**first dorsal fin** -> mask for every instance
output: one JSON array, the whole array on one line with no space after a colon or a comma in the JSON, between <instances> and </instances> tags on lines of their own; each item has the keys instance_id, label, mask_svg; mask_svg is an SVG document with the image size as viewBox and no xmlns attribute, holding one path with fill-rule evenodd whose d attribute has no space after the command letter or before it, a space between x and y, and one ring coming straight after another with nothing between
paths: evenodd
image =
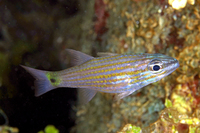
<instances>
[{"instance_id":1,"label":"first dorsal fin","mask_svg":"<svg viewBox=\"0 0 200 133\"><path fill-rule=\"evenodd\" d=\"M70 49L66 49L67 53L70 57L70 64L73 66L79 65L94 58L94 57L91 56L81 52L74 50Z\"/></svg>"}]
</instances>

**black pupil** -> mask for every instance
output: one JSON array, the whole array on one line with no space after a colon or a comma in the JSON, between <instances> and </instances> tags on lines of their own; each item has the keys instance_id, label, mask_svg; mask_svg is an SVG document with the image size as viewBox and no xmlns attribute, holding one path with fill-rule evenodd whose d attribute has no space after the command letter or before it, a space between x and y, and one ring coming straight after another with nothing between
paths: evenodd
<instances>
[{"instance_id":1,"label":"black pupil","mask_svg":"<svg viewBox=\"0 0 200 133\"><path fill-rule=\"evenodd\" d=\"M158 71L160 68L160 66L158 65L154 65L153 68L154 71Z\"/></svg>"},{"instance_id":2,"label":"black pupil","mask_svg":"<svg viewBox=\"0 0 200 133\"><path fill-rule=\"evenodd\" d=\"M54 79L50 79L50 80L53 84L56 80Z\"/></svg>"}]
</instances>

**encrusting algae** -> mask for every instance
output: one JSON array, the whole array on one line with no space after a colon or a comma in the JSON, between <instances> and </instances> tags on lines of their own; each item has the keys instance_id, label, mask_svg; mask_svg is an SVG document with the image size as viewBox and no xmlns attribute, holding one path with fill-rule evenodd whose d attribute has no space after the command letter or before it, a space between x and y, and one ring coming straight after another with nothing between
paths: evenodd
<instances>
[{"instance_id":1,"label":"encrusting algae","mask_svg":"<svg viewBox=\"0 0 200 133\"><path fill-rule=\"evenodd\" d=\"M166 108L160 112L160 116L158 120L147 127L141 129L140 127L133 126L130 124L125 125L122 130L117 133L162 133L176 132L179 133L199 133L200 131L200 119L199 114L200 110L198 109L195 110L194 113L189 115L187 112L183 113L180 112L181 108L179 108L175 107L173 103L168 99L166 99L165 104Z\"/></svg>"},{"instance_id":2,"label":"encrusting algae","mask_svg":"<svg viewBox=\"0 0 200 133\"><path fill-rule=\"evenodd\" d=\"M37 133L59 133L59 130L57 128L56 129L54 125L47 125L44 130L45 131L40 131Z\"/></svg>"},{"instance_id":3,"label":"encrusting algae","mask_svg":"<svg viewBox=\"0 0 200 133\"><path fill-rule=\"evenodd\" d=\"M98 95L87 105L79 107L77 114L78 118L76 127L78 132L114 132L121 131L125 125L130 124L141 128L143 132L148 131L154 127L154 131L160 132L164 131L169 132L175 131L194 132L198 132L198 124L185 123L182 121L194 121L199 118L199 114L194 117L194 113L199 109L200 95L199 83L200 77L200 29L199 24L200 22L199 1L188 2L189 4L183 8L178 10L169 5L167 0L158 1L136 0L119 1L103 0L104 4L96 6L97 9L104 6L102 13L108 12L109 17L105 17L107 23L103 27L107 27L107 31L101 36L101 40L97 40L99 45L103 46L105 51L120 53L164 53L178 59L180 63L180 67L176 71L159 82L151 84L144 89L116 103L111 102L107 102L103 99L109 100L113 99L106 94ZM164 101L167 99L172 102L173 108L171 109L165 108ZM165 111L177 115L169 116L163 116ZM177 124L173 119L178 116L187 116L179 118ZM160 129L159 127L165 127L166 123L171 129ZM165 122L161 121L161 117L164 117ZM164 126L158 126L160 122L164 125ZM82 121L88 120L87 124ZM99 106L104 106L104 108L99 108ZM157 120L157 126L155 126L156 122Z\"/></svg>"}]
</instances>

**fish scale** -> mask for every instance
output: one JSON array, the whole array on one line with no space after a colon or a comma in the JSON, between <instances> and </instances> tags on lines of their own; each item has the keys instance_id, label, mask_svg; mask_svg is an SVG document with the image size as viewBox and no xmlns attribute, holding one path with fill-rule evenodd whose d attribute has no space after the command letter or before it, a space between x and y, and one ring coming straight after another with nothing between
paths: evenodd
<instances>
[{"instance_id":1,"label":"fish scale","mask_svg":"<svg viewBox=\"0 0 200 133\"><path fill-rule=\"evenodd\" d=\"M90 71L91 69L104 67L107 66L109 67L110 66L119 64L118 65L125 63L134 62L136 62L138 58L136 59L135 60L134 56L129 56L131 55L127 56L128 55L122 56L121 55L114 58L114 57L111 58L110 56L111 59L108 58L110 57L106 57L107 60L105 60L105 57L104 57L97 59L93 60L86 64L81 66L81 67L78 66L71 69L67 72L64 74L71 74L75 72L79 72L88 70Z\"/></svg>"},{"instance_id":2,"label":"fish scale","mask_svg":"<svg viewBox=\"0 0 200 133\"><path fill-rule=\"evenodd\" d=\"M90 76L90 74L97 73L101 73L101 71L107 71L108 69L108 72L112 71L114 69L119 69L117 70L123 69L125 69L130 66L127 66L128 63L133 63L137 61L124 61L122 62L118 62L117 64L115 63L110 62L110 64L103 65L99 63L99 66L93 67L88 67L80 70L80 68L77 68L77 69L73 71L73 74L69 72L68 74L66 71L66 75L68 78L72 77L77 76L77 73L83 72L85 73L82 73L82 76L86 76L84 75ZM88 64L88 66L91 66L91 64ZM130 67L132 68L135 66ZM115 72L116 71L112 72L115 73ZM94 70L97 69L99 70ZM64 75L63 77L65 77Z\"/></svg>"},{"instance_id":3,"label":"fish scale","mask_svg":"<svg viewBox=\"0 0 200 133\"><path fill-rule=\"evenodd\" d=\"M84 82L84 80L86 80L90 78L92 78L94 81L98 79L105 79L100 77L102 77L102 75L106 76L107 81L108 80L117 77L115 76L120 76L120 74L123 78L124 75L134 75L138 73L139 72L138 69L139 66L135 68L133 67L135 66L130 66L129 63L132 63L136 61L131 61L133 62L128 62L124 63L124 62L118 64L123 64L123 67L122 65L118 66L110 67L102 66L100 70L98 68L98 70L94 70L95 68L89 68L92 69L95 71L88 70L90 71L86 72L80 76L82 77L79 78L79 82ZM63 77L61 78L65 81L63 82L74 81L77 83L78 83L76 78L80 71L76 71L78 72L74 72L74 76L64 77L63 79ZM124 71L120 73L118 72L120 72L119 70ZM140 65L142 65L141 63ZM139 70L141 70L140 68Z\"/></svg>"},{"instance_id":4,"label":"fish scale","mask_svg":"<svg viewBox=\"0 0 200 133\"><path fill-rule=\"evenodd\" d=\"M170 74L179 67L178 61L174 58L165 55L159 54L147 54L125 55L121 55L109 53L105 54L104 52L105 57L99 57L95 58L75 50L67 49L67 51L72 58L74 58L73 62L76 66L60 71L52 72L39 70L24 66L22 66L36 78L35 85L35 96L39 96L45 93L58 87L64 87L79 88L79 93L78 97L82 103L86 103L90 101L95 95L99 91L109 93L120 93L115 96L115 100L120 99L125 97L129 95L135 91L149 84L157 81Z\"/></svg>"}]
</instances>

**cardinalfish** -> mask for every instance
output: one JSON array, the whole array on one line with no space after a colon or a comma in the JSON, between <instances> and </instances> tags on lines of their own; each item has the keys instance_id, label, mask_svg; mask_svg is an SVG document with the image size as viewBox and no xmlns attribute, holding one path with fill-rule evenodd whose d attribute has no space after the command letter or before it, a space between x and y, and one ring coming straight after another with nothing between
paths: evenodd
<instances>
[{"instance_id":1,"label":"cardinalfish","mask_svg":"<svg viewBox=\"0 0 200 133\"><path fill-rule=\"evenodd\" d=\"M61 87L79 88L78 98L82 104L86 103L90 101L95 95L98 91L108 93L117 93L114 98L116 100L121 99L131 94L137 90L149 84L157 81L170 74L179 67L178 61L174 58L165 55L159 54L146 54L124 55L109 53L100 53L100 57L95 58L91 56L75 50L67 49L65 50L71 58L71 62L74 66L70 68L64 70L58 71L47 71L39 70L24 66L21 66L29 72L36 78L35 83L35 96L39 96L47 92L56 88Z\"/></svg>"}]
</instances>

